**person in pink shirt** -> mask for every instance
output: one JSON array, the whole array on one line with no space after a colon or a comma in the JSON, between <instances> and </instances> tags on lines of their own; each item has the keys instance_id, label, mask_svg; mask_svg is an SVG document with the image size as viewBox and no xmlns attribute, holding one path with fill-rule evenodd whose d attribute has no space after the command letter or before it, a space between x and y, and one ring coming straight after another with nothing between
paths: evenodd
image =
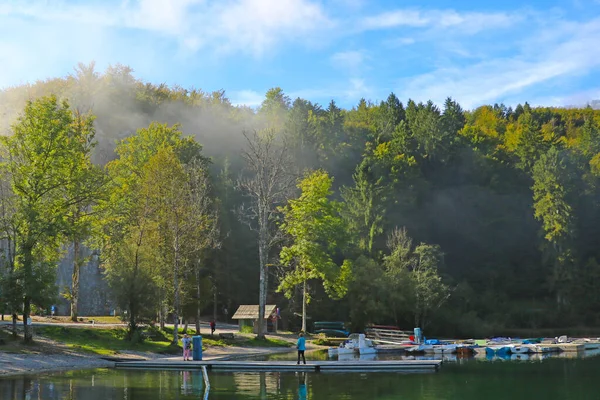
<instances>
[{"instance_id":1,"label":"person in pink shirt","mask_svg":"<svg viewBox=\"0 0 600 400\"><path fill-rule=\"evenodd\" d=\"M183 355L184 361L189 361L190 359L190 355L192 347L192 341L190 337L186 334L185 334L182 340L183 348Z\"/></svg>"}]
</instances>

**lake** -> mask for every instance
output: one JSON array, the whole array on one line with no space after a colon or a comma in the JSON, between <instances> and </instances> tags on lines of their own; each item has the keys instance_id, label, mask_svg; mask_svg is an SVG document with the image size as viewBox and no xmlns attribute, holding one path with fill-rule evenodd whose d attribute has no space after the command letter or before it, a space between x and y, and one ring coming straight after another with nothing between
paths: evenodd
<instances>
[{"instance_id":1,"label":"lake","mask_svg":"<svg viewBox=\"0 0 600 400\"><path fill-rule=\"evenodd\" d=\"M566 358L555 357L542 360L526 361L496 360L492 361L471 359L454 362L445 362L439 372L407 373L223 373L209 372L211 389L206 394L201 371L143 371L100 369L36 375L0 379L0 398L4 400L39 399L107 400L112 399L134 400L207 399L312 399L317 400L340 399L372 399L469 400L526 399L587 400L599 398L600 357Z\"/></svg>"}]
</instances>

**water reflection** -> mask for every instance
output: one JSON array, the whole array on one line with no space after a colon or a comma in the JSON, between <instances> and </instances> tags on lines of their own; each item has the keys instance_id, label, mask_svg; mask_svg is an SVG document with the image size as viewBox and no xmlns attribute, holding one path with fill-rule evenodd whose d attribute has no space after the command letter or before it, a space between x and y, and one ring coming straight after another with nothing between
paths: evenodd
<instances>
[{"instance_id":1,"label":"water reflection","mask_svg":"<svg viewBox=\"0 0 600 400\"><path fill-rule=\"evenodd\" d=\"M301 400L306 400L307 398L306 378L306 374L305 372L301 372L300 374L299 372L298 394L298 399Z\"/></svg>"},{"instance_id":2,"label":"water reflection","mask_svg":"<svg viewBox=\"0 0 600 400\"><path fill-rule=\"evenodd\" d=\"M534 354L518 359L512 357L491 359L492 362L479 362L480 358L470 360L455 356L456 362L449 357L439 373L409 374L387 372L383 373L225 373L209 372L210 388L208 393L201 371L136 371L103 369L0 379L0 400L42 399L57 400L69 399L74 400L164 400L209 399L213 400L250 399L288 400L379 399L401 398L423 400L479 400L483 398L492 400L509 399L514 400L535 398L568 400L597 398L597 372L600 368L600 357L589 358L592 354L598 356L600 351L595 349L594 353L583 352L578 359L552 357L546 354ZM378 358L392 359L393 355L379 355ZM488 361L484 356L480 361Z\"/></svg>"}]
</instances>

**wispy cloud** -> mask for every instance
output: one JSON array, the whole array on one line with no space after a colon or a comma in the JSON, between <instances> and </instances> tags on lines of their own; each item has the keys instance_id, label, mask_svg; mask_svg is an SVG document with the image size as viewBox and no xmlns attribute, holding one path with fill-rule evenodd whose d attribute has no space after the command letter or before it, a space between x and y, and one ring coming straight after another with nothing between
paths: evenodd
<instances>
[{"instance_id":1,"label":"wispy cloud","mask_svg":"<svg viewBox=\"0 0 600 400\"><path fill-rule=\"evenodd\" d=\"M514 96L528 88L549 82L555 79L572 77L587 73L592 69L600 68L600 59L592 49L600 42L600 17L583 24L562 23L540 28L540 31L518 43L514 55L507 57L497 57L463 66L451 66L439 68L427 73L403 79L399 83L403 95L421 100L431 99L439 103L447 96L456 97L465 107L473 107L488 102Z\"/></svg>"},{"instance_id":2,"label":"wispy cloud","mask_svg":"<svg viewBox=\"0 0 600 400\"><path fill-rule=\"evenodd\" d=\"M403 8L391 8L361 0L94 0L85 1L1 0L0 8L0 87L67 74L77 62L96 60L100 69L110 63L127 63L144 79L203 85L202 67L214 74L209 82L220 87L248 88L231 94L234 103L256 106L262 101L264 88L271 83L295 88L294 94L321 102L329 98L343 99L351 106L361 97L377 101L396 89L398 97L441 102L447 95L456 98L466 107L474 107L483 103L529 97L555 102L583 89L570 87L567 83L582 82L587 74L599 75L600 63L596 48L600 40L600 19L563 9L539 10L528 8L495 11L444 9L409 5ZM246 82L234 82L231 65L237 65ZM600 11L592 0L585 9ZM189 76L180 75L180 69L186 69Z\"/></svg>"},{"instance_id":3,"label":"wispy cloud","mask_svg":"<svg viewBox=\"0 0 600 400\"><path fill-rule=\"evenodd\" d=\"M388 11L375 15L364 17L358 24L359 29L366 30L376 30L406 27L419 28L452 29L459 30L464 33L473 34L487 29L504 28L511 26L522 19L522 15L497 12L493 13L473 12L460 13L454 10L429 10L407 9L397 9L399 10Z\"/></svg>"},{"instance_id":4,"label":"wispy cloud","mask_svg":"<svg viewBox=\"0 0 600 400\"><path fill-rule=\"evenodd\" d=\"M222 50L239 51L261 54L286 40L304 38L313 32L328 28L333 24L319 3L312 0L225 0L217 2L209 2L202 0L150 0L124 1L117 5L113 1L85 4L70 4L65 2L25 1L10 1L0 6L0 17L9 18L30 18L38 22L43 21L55 24L85 24L89 26L140 30L173 38L183 45L191 44L194 50L204 46Z\"/></svg>"},{"instance_id":5,"label":"wispy cloud","mask_svg":"<svg viewBox=\"0 0 600 400\"><path fill-rule=\"evenodd\" d=\"M232 104L237 106L242 105L251 107L255 107L260 106L264 98L265 95L253 90L242 90L240 91L235 91L230 93L231 100Z\"/></svg>"}]
</instances>

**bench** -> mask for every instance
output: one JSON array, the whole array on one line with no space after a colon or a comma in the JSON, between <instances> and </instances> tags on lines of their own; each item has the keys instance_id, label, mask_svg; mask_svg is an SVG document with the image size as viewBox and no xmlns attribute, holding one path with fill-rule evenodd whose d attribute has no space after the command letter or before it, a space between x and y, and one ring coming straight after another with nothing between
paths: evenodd
<instances>
[{"instance_id":1,"label":"bench","mask_svg":"<svg viewBox=\"0 0 600 400\"><path fill-rule=\"evenodd\" d=\"M219 338L222 339L234 339L234 334L232 333L219 333Z\"/></svg>"}]
</instances>

